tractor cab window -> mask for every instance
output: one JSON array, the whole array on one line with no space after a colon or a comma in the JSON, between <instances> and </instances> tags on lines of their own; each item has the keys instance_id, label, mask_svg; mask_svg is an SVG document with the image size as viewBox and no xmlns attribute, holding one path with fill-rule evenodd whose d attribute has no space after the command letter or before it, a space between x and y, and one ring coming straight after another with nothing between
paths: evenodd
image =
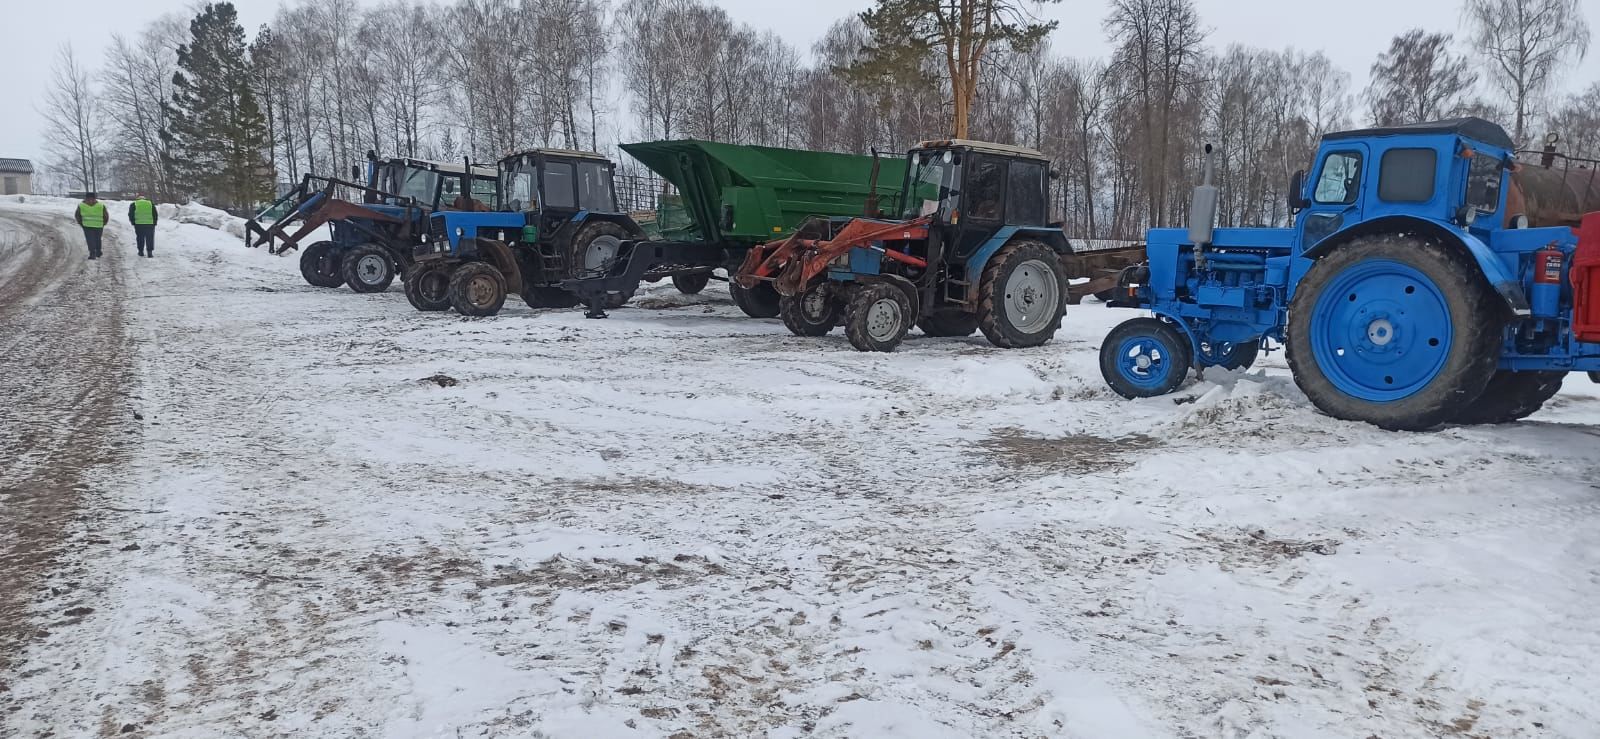
<instances>
[{"instance_id":1,"label":"tractor cab window","mask_svg":"<svg viewBox=\"0 0 1600 739\"><path fill-rule=\"evenodd\" d=\"M1483 213L1492 213L1499 210L1504 168L1502 160L1480 153L1473 156L1469 168L1466 198L1467 203Z\"/></svg>"},{"instance_id":2,"label":"tractor cab window","mask_svg":"<svg viewBox=\"0 0 1600 739\"><path fill-rule=\"evenodd\" d=\"M480 177L472 179L472 187L471 198L492 209L497 207L497 185L493 179Z\"/></svg>"},{"instance_id":3,"label":"tractor cab window","mask_svg":"<svg viewBox=\"0 0 1600 739\"><path fill-rule=\"evenodd\" d=\"M408 167L403 170L403 178L399 185L398 194L404 197L411 198L421 204L432 206L439 183L439 175L435 172L420 168Z\"/></svg>"},{"instance_id":4,"label":"tractor cab window","mask_svg":"<svg viewBox=\"0 0 1600 739\"><path fill-rule=\"evenodd\" d=\"M525 164L519 164L503 173L502 189L505 199L503 205L511 211L524 212L538 209L537 190L533 170Z\"/></svg>"},{"instance_id":5,"label":"tractor cab window","mask_svg":"<svg viewBox=\"0 0 1600 739\"><path fill-rule=\"evenodd\" d=\"M1033 161L1012 161L1009 166L1009 178L1006 207L1008 223L1019 225L1044 225L1047 220L1046 168L1044 163Z\"/></svg>"},{"instance_id":6,"label":"tractor cab window","mask_svg":"<svg viewBox=\"0 0 1600 739\"><path fill-rule=\"evenodd\" d=\"M545 164L542 175L542 191L544 195L546 207L557 209L573 209L577 208L573 163L550 161Z\"/></svg>"},{"instance_id":7,"label":"tractor cab window","mask_svg":"<svg viewBox=\"0 0 1600 739\"><path fill-rule=\"evenodd\" d=\"M915 152L908 176L903 217L909 219L936 214L949 215L960 193L961 161L954 151L946 150Z\"/></svg>"},{"instance_id":8,"label":"tractor cab window","mask_svg":"<svg viewBox=\"0 0 1600 739\"><path fill-rule=\"evenodd\" d=\"M997 221L1001 219L1006 178L1006 168L1004 162L990 161L979 161L967 190L965 211L971 219L987 221Z\"/></svg>"},{"instance_id":9,"label":"tractor cab window","mask_svg":"<svg viewBox=\"0 0 1600 739\"><path fill-rule=\"evenodd\" d=\"M1362 163L1361 154L1354 152L1335 152L1329 154L1324 162L1314 195L1314 201L1319 204L1351 205L1355 203L1359 196L1361 183Z\"/></svg>"},{"instance_id":10,"label":"tractor cab window","mask_svg":"<svg viewBox=\"0 0 1600 739\"><path fill-rule=\"evenodd\" d=\"M577 166L579 197L579 206L586 210L602 212L616 212L616 206L613 196L612 180L610 168L605 163L589 161L579 162Z\"/></svg>"},{"instance_id":11,"label":"tractor cab window","mask_svg":"<svg viewBox=\"0 0 1600 739\"><path fill-rule=\"evenodd\" d=\"M1393 149L1385 153L1382 158L1379 185L1379 198L1390 203L1425 203L1434 199L1437 170L1437 152L1430 148L1409 148L1405 149Z\"/></svg>"}]
</instances>

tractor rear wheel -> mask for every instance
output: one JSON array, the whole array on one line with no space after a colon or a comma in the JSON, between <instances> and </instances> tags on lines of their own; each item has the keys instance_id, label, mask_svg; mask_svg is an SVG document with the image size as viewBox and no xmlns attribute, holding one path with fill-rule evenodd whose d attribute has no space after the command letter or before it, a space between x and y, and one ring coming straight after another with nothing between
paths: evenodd
<instances>
[{"instance_id":1,"label":"tractor rear wheel","mask_svg":"<svg viewBox=\"0 0 1600 739\"><path fill-rule=\"evenodd\" d=\"M450 297L450 287L451 269L446 265L422 265L413 268L406 276L403 285L407 299L418 311L429 312L439 312L448 310L451 306Z\"/></svg>"},{"instance_id":2,"label":"tractor rear wheel","mask_svg":"<svg viewBox=\"0 0 1600 739\"><path fill-rule=\"evenodd\" d=\"M1100 351L1100 365L1103 377L1114 392L1125 398L1132 399L1154 397L1170 393L1178 389L1187 378L1193 359L1193 348L1187 336L1172 324L1159 319L1146 317L1129 320L1118 326L1105 338Z\"/></svg>"},{"instance_id":3,"label":"tractor rear wheel","mask_svg":"<svg viewBox=\"0 0 1600 739\"><path fill-rule=\"evenodd\" d=\"M342 271L342 260L341 255L332 242L323 241L312 244L302 252L300 260L300 269L303 277L307 283L315 287L334 288L342 286L345 282Z\"/></svg>"},{"instance_id":4,"label":"tractor rear wheel","mask_svg":"<svg viewBox=\"0 0 1600 739\"><path fill-rule=\"evenodd\" d=\"M1524 419L1539 410L1561 390L1567 372L1515 372L1501 370L1495 374L1479 398L1463 408L1452 422L1463 424L1504 424Z\"/></svg>"},{"instance_id":5,"label":"tractor rear wheel","mask_svg":"<svg viewBox=\"0 0 1600 739\"><path fill-rule=\"evenodd\" d=\"M343 263L343 275L345 283L357 293L378 293L387 290L395 279L395 265L389 254L380 247L369 244L354 248L345 257Z\"/></svg>"},{"instance_id":6,"label":"tractor rear wheel","mask_svg":"<svg viewBox=\"0 0 1600 739\"><path fill-rule=\"evenodd\" d=\"M557 287L525 287L522 296L526 304L532 309L568 309L576 306L581 302L577 295Z\"/></svg>"},{"instance_id":7,"label":"tractor rear wheel","mask_svg":"<svg viewBox=\"0 0 1600 739\"><path fill-rule=\"evenodd\" d=\"M674 275L672 279L673 284L680 293L687 295L697 295L707 287L711 279L711 274L707 272L690 274Z\"/></svg>"},{"instance_id":8,"label":"tractor rear wheel","mask_svg":"<svg viewBox=\"0 0 1600 739\"><path fill-rule=\"evenodd\" d=\"M1004 348L1020 348L1040 346L1053 338L1064 316L1067 280L1058 254L1044 243L1023 240L1007 245L991 258L980 279L978 316L980 328L993 345Z\"/></svg>"},{"instance_id":9,"label":"tractor rear wheel","mask_svg":"<svg viewBox=\"0 0 1600 739\"><path fill-rule=\"evenodd\" d=\"M915 320L910 299L904 290L895 285L884 283L869 283L856 288L847 303L844 322L847 337L852 345L860 351L893 352L905 338Z\"/></svg>"},{"instance_id":10,"label":"tractor rear wheel","mask_svg":"<svg viewBox=\"0 0 1600 739\"><path fill-rule=\"evenodd\" d=\"M1227 370L1249 369L1255 363L1261 348L1260 338L1242 343L1220 342L1202 342L1195 357L1201 367L1220 367Z\"/></svg>"},{"instance_id":11,"label":"tractor rear wheel","mask_svg":"<svg viewBox=\"0 0 1600 739\"><path fill-rule=\"evenodd\" d=\"M729 285L731 297L736 306L749 317L762 319L778 317L781 311L780 296L772 285L766 282L759 283L755 288L745 289L736 282L730 281Z\"/></svg>"},{"instance_id":12,"label":"tractor rear wheel","mask_svg":"<svg viewBox=\"0 0 1600 739\"><path fill-rule=\"evenodd\" d=\"M831 283L824 281L813 286L799 296L780 296L780 317L787 328L797 336L818 337L827 335L836 327L841 319L842 309L834 298L835 290Z\"/></svg>"},{"instance_id":13,"label":"tractor rear wheel","mask_svg":"<svg viewBox=\"0 0 1600 739\"><path fill-rule=\"evenodd\" d=\"M584 226L574 238L568 256L568 278L579 279L604 276L621 254L623 242L635 237L622 225L609 221L594 221ZM605 309L619 308L631 300L637 289L636 287L621 293L607 295L604 304Z\"/></svg>"},{"instance_id":14,"label":"tractor rear wheel","mask_svg":"<svg viewBox=\"0 0 1600 739\"><path fill-rule=\"evenodd\" d=\"M1395 431L1426 431L1454 419L1462 408L1481 396L1496 371L1506 312L1472 261L1438 244L1410 237L1389 235L1357 239L1318 261L1300 282L1290 307L1286 338L1288 363L1298 385L1321 412L1339 419L1364 422Z\"/></svg>"},{"instance_id":15,"label":"tractor rear wheel","mask_svg":"<svg viewBox=\"0 0 1600 739\"><path fill-rule=\"evenodd\" d=\"M460 315L480 317L496 315L503 307L506 296L506 283L503 274L494 266L479 262L470 262L459 267L452 273L450 281L450 304Z\"/></svg>"},{"instance_id":16,"label":"tractor rear wheel","mask_svg":"<svg viewBox=\"0 0 1600 739\"><path fill-rule=\"evenodd\" d=\"M979 320L977 315L956 310L943 310L923 315L916 325L929 337L965 337L970 336L979 329Z\"/></svg>"}]
</instances>

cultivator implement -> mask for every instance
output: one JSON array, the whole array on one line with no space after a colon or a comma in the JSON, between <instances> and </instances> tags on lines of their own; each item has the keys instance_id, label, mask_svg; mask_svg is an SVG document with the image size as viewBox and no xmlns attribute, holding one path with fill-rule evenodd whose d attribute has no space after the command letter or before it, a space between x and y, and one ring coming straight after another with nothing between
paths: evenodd
<instances>
[{"instance_id":1,"label":"cultivator implement","mask_svg":"<svg viewBox=\"0 0 1600 739\"><path fill-rule=\"evenodd\" d=\"M340 221L378 242L388 237L378 229L387 226L397 226L402 235L408 236L425 211L414 199L403 197L339 179L306 175L298 186L263 210L246 223L245 244L251 248L267 247L270 254L278 255L297 248L302 239L331 222ZM349 192L364 193L368 200L396 204L377 206L354 203L342 197ZM274 220L272 215L281 211L282 215Z\"/></svg>"}]
</instances>

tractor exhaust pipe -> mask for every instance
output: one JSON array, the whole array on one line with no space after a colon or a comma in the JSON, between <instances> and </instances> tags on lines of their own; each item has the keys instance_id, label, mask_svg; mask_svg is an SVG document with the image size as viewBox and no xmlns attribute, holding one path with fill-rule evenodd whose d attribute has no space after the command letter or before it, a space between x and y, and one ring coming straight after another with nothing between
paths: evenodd
<instances>
[{"instance_id":1,"label":"tractor exhaust pipe","mask_svg":"<svg viewBox=\"0 0 1600 739\"><path fill-rule=\"evenodd\" d=\"M1194 244L1196 268L1200 270L1207 269L1203 248L1213 242L1219 199L1219 190L1213 183L1215 172L1215 155L1214 148L1210 143L1204 146L1203 183L1195 189L1191 203L1189 222L1189 238Z\"/></svg>"}]
</instances>

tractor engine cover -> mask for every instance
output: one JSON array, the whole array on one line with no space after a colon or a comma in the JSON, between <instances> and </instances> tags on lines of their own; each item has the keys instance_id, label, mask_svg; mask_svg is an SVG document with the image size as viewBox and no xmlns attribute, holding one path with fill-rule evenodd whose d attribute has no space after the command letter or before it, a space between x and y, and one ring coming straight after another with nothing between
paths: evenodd
<instances>
[{"instance_id":1,"label":"tractor engine cover","mask_svg":"<svg viewBox=\"0 0 1600 739\"><path fill-rule=\"evenodd\" d=\"M1585 215L1578 230L1578 246L1571 270L1571 277L1574 293L1574 307L1573 330L1578 340L1587 343L1600 343L1600 212Z\"/></svg>"}]
</instances>

